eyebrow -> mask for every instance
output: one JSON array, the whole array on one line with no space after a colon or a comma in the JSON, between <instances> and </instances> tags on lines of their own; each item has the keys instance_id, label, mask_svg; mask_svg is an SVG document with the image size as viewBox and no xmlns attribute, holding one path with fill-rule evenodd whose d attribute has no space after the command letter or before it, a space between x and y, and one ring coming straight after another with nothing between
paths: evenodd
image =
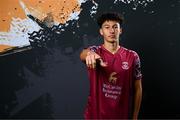
<instances>
[{"instance_id":1,"label":"eyebrow","mask_svg":"<svg viewBox=\"0 0 180 120\"><path fill-rule=\"evenodd\" d=\"M111 25L105 24L102 26L109 26ZM117 24L115 24L111 26L115 27L113 26L119 26Z\"/></svg>"},{"instance_id":2,"label":"eyebrow","mask_svg":"<svg viewBox=\"0 0 180 120\"><path fill-rule=\"evenodd\" d=\"M109 26L111 25L105 24L102 26Z\"/></svg>"}]
</instances>

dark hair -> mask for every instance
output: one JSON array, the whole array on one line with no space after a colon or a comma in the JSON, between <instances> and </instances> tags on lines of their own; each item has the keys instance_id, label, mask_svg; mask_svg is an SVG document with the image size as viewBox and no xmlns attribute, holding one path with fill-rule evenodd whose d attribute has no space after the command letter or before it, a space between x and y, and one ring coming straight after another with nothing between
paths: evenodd
<instances>
[{"instance_id":1,"label":"dark hair","mask_svg":"<svg viewBox=\"0 0 180 120\"><path fill-rule=\"evenodd\" d=\"M124 18L121 14L114 12L106 12L108 13L103 13L97 20L97 22L100 28L102 27L102 25L105 21L109 21L110 20L119 22L121 28L121 26L124 20Z\"/></svg>"}]
</instances>

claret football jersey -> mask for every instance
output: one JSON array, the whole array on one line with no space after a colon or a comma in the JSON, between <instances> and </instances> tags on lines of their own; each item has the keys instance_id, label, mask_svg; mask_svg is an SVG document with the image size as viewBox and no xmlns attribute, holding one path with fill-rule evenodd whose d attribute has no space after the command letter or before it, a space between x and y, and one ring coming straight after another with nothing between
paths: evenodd
<instances>
[{"instance_id":1,"label":"claret football jersey","mask_svg":"<svg viewBox=\"0 0 180 120\"><path fill-rule=\"evenodd\" d=\"M93 46L89 47L91 51L93 51L100 55L103 61L107 63L107 67L103 67L99 65L97 65L95 69L89 68L88 69L88 75L90 82L90 92L88 98L88 102L85 111L84 115L85 119L125 119L130 118L130 116L132 112L133 102L132 103L133 97L133 84L135 80L141 80L142 74L141 75L140 65L140 61L139 57L137 53L131 50L129 50L121 46L115 54L113 54L107 50L101 45L102 46Z\"/></svg>"}]
</instances>

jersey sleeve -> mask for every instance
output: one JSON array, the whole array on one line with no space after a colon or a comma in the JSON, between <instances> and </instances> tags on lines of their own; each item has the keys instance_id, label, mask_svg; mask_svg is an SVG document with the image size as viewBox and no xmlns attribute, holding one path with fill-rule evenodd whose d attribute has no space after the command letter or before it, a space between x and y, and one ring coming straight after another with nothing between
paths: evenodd
<instances>
[{"instance_id":1,"label":"jersey sleeve","mask_svg":"<svg viewBox=\"0 0 180 120\"><path fill-rule=\"evenodd\" d=\"M92 46L87 47L90 49L88 50L91 50L93 52L97 52L97 51L99 47L94 45Z\"/></svg>"},{"instance_id":2,"label":"jersey sleeve","mask_svg":"<svg viewBox=\"0 0 180 120\"><path fill-rule=\"evenodd\" d=\"M140 58L139 57L137 53L135 51L134 57L135 55L134 66L134 78L135 80L139 80L142 79L141 66Z\"/></svg>"}]
</instances>

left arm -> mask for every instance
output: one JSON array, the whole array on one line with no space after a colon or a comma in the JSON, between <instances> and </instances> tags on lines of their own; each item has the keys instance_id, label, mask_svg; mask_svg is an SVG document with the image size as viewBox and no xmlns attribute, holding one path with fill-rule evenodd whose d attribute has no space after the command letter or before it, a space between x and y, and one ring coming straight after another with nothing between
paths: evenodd
<instances>
[{"instance_id":1,"label":"left arm","mask_svg":"<svg viewBox=\"0 0 180 120\"><path fill-rule=\"evenodd\" d=\"M133 120L137 120L138 118L138 116L141 104L142 96L142 87L141 80L135 80L134 89L135 87L134 94L134 105L133 116Z\"/></svg>"}]
</instances>

